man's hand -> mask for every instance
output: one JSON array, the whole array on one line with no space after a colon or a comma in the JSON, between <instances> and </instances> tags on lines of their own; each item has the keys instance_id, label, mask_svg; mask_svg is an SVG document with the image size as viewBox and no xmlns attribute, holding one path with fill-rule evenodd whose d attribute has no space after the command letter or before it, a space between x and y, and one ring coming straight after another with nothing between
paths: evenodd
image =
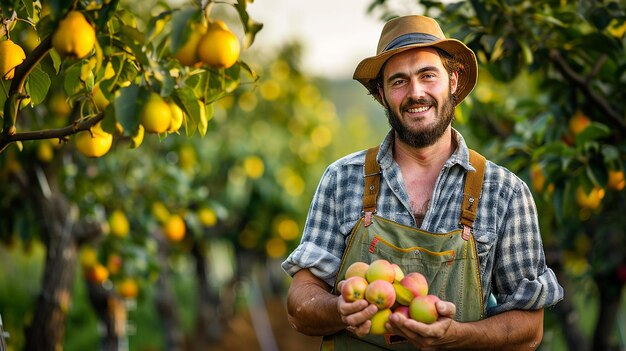
<instances>
[{"instance_id":1,"label":"man's hand","mask_svg":"<svg viewBox=\"0 0 626 351\"><path fill-rule=\"evenodd\" d=\"M371 322L370 320L374 314L379 310L375 305L370 303L364 299L360 299L353 302L348 302L343 299L343 297L338 298L337 307L341 317L342 321L347 325L346 329L360 336L368 334L371 326ZM341 290L341 287L345 281L341 281L338 285L338 290Z\"/></svg>"},{"instance_id":2,"label":"man's hand","mask_svg":"<svg viewBox=\"0 0 626 351\"><path fill-rule=\"evenodd\" d=\"M438 320L431 324L426 324L410 319L399 313L394 313L390 316L389 321L386 326L388 330L407 339L415 346L423 350L428 350L429 347L438 346L453 342L453 338L451 334L451 326L453 322L453 318L456 313L456 307L453 303L445 301L438 301L436 305L439 316Z\"/></svg>"}]
</instances>

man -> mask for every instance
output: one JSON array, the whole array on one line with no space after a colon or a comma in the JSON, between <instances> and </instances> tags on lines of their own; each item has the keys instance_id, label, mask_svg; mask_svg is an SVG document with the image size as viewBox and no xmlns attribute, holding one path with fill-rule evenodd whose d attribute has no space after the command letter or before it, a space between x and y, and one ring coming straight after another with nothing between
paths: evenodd
<instances>
[{"instance_id":1,"label":"man","mask_svg":"<svg viewBox=\"0 0 626 351\"><path fill-rule=\"evenodd\" d=\"M469 150L460 134L451 127L455 108L476 85L477 63L474 53L459 41L446 38L435 20L421 16L405 16L390 21L383 27L376 56L364 59L353 74L385 108L392 129L379 148L348 155L329 166L322 178L312 202L300 245L283 263L283 267L293 278L287 301L290 322L294 328L305 334L324 336L323 348L336 350L421 349L536 349L543 337L543 310L562 299L563 293L552 270L546 267L535 205L527 185L512 173ZM386 336L370 335L371 318L378 308L363 299L347 303L337 292L347 266L354 261L371 262L379 257L400 264L405 271L422 270L429 280L431 291L443 300L435 304L440 318L432 324L423 324L395 312L389 318Z\"/></svg>"}]
</instances>

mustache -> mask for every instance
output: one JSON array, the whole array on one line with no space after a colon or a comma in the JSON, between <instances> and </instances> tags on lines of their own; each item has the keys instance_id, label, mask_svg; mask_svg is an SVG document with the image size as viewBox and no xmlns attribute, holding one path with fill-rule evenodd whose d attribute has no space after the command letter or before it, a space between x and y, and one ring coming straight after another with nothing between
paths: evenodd
<instances>
[{"instance_id":1,"label":"mustache","mask_svg":"<svg viewBox=\"0 0 626 351\"><path fill-rule=\"evenodd\" d=\"M404 110L409 108L414 105L431 105L437 107L437 102L433 99L420 98L418 99L410 98L404 102L401 106L401 110Z\"/></svg>"}]
</instances>

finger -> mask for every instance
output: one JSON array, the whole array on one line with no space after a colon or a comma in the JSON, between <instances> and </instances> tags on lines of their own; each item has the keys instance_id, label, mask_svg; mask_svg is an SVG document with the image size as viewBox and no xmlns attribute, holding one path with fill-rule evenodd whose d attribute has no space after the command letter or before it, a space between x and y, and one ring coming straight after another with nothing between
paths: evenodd
<instances>
[{"instance_id":1,"label":"finger","mask_svg":"<svg viewBox=\"0 0 626 351\"><path fill-rule=\"evenodd\" d=\"M456 312L456 307L454 303L446 301L437 301L436 306L437 310L440 317L445 317L452 318L455 316Z\"/></svg>"},{"instance_id":2,"label":"finger","mask_svg":"<svg viewBox=\"0 0 626 351\"><path fill-rule=\"evenodd\" d=\"M364 299L360 299L353 302L347 302L341 297L338 302L338 307L340 314L344 315L348 315L360 312L361 311L368 307L369 303Z\"/></svg>"},{"instance_id":3,"label":"finger","mask_svg":"<svg viewBox=\"0 0 626 351\"><path fill-rule=\"evenodd\" d=\"M342 315L342 320L345 324L359 327L362 324L368 322L377 311L378 310L376 306L371 304L365 307L365 308L358 311L350 314ZM367 329L369 332L369 327Z\"/></svg>"},{"instance_id":4,"label":"finger","mask_svg":"<svg viewBox=\"0 0 626 351\"><path fill-rule=\"evenodd\" d=\"M337 291L341 291L343 285L345 281L346 280L341 280L337 285Z\"/></svg>"},{"instance_id":5,"label":"finger","mask_svg":"<svg viewBox=\"0 0 626 351\"><path fill-rule=\"evenodd\" d=\"M415 331L411 329L411 322L416 322L409 319L401 313L394 313L389 317L389 321L386 326L387 329L410 340L420 336L415 332Z\"/></svg>"},{"instance_id":6,"label":"finger","mask_svg":"<svg viewBox=\"0 0 626 351\"><path fill-rule=\"evenodd\" d=\"M356 334L361 337L365 336L365 335L369 334L369 333L371 326L371 322L369 319L355 328L355 334Z\"/></svg>"}]
</instances>

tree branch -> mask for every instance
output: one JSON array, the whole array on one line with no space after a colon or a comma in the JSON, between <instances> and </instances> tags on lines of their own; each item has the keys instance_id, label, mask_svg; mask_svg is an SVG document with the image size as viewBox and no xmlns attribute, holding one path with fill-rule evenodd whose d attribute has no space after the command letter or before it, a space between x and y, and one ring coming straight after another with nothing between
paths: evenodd
<instances>
[{"instance_id":1,"label":"tree branch","mask_svg":"<svg viewBox=\"0 0 626 351\"><path fill-rule=\"evenodd\" d=\"M99 113L93 117L75 122L65 127L54 129L43 130L22 132L9 135L5 133L0 134L0 153L12 142L29 140L52 139L58 138L63 139L70 135L75 134L81 131L89 130L93 126L104 119L104 113Z\"/></svg>"},{"instance_id":2,"label":"tree branch","mask_svg":"<svg viewBox=\"0 0 626 351\"><path fill-rule=\"evenodd\" d=\"M52 47L51 41L51 36L48 36L30 53L22 63L15 68L15 73L10 85L8 98L5 103L4 110L4 120L2 134L3 137L11 136L17 132L15 126L19 109L18 108L20 101L25 95L23 91L26 79L37 64L45 57Z\"/></svg>"},{"instance_id":3,"label":"tree branch","mask_svg":"<svg viewBox=\"0 0 626 351\"><path fill-rule=\"evenodd\" d=\"M613 121L619 128L621 132L626 133L626 121L624 121L617 111L613 110L605 98L599 95L591 89L590 81L573 70L557 50L551 49L549 55L550 59L555 63L556 67L564 77L575 84L588 97L590 101L598 107L600 111Z\"/></svg>"},{"instance_id":4,"label":"tree branch","mask_svg":"<svg viewBox=\"0 0 626 351\"><path fill-rule=\"evenodd\" d=\"M587 84L590 84L591 80L597 75L607 59L607 55L605 54L601 54L596 62L596 63L589 74L587 78Z\"/></svg>"}]
</instances>

